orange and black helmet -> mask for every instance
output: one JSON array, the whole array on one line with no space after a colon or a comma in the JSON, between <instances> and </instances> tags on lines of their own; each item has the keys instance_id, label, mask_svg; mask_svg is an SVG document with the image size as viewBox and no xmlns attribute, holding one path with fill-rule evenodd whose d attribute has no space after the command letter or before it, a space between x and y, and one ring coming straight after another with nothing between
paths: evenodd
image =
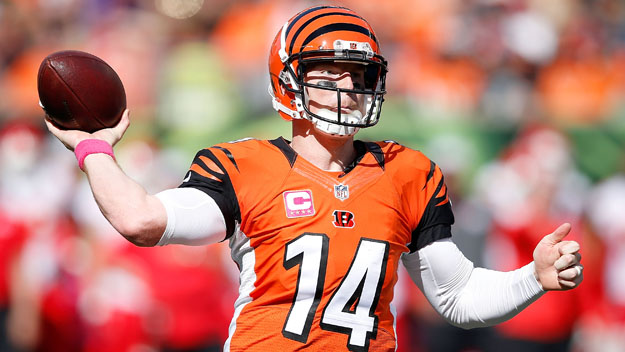
<instances>
[{"instance_id":1,"label":"orange and black helmet","mask_svg":"<svg viewBox=\"0 0 625 352\"><path fill-rule=\"evenodd\" d=\"M381 54L378 40L373 30L367 21L350 9L333 6L315 6L300 12L284 24L273 41L269 57L270 84L269 89L273 99L273 106L286 121L295 118L319 119L330 123L358 128L373 126L378 122L385 91L385 79L387 71L387 62ZM365 65L365 86L360 89L345 89L323 86L313 86L318 89L335 90L340 101L341 92L367 95L367 107L363 118L356 122L349 122L341 118L340 111L335 119L329 119L311 113L305 103L306 99L304 87L312 85L303 81L306 65L321 62L347 62Z\"/></svg>"}]
</instances>

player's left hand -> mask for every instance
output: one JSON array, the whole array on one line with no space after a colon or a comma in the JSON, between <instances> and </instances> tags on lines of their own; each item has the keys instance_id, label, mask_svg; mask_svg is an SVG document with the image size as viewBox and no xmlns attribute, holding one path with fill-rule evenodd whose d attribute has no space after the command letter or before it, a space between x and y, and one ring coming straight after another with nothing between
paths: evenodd
<instances>
[{"instance_id":1,"label":"player's left hand","mask_svg":"<svg viewBox=\"0 0 625 352\"><path fill-rule=\"evenodd\" d=\"M572 241L563 241L571 229L571 225L567 223L561 225L552 233L544 237L538 244L533 253L536 278L542 286L544 290L568 290L576 287L583 281L583 267L580 263L581 260L580 247L579 243Z\"/></svg>"}]
</instances>

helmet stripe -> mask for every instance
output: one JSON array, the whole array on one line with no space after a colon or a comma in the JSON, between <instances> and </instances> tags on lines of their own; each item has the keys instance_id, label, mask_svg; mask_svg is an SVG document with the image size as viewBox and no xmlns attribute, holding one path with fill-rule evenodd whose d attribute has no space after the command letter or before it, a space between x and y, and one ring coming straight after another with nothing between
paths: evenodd
<instances>
[{"instance_id":1,"label":"helmet stripe","mask_svg":"<svg viewBox=\"0 0 625 352\"><path fill-rule=\"evenodd\" d=\"M337 31L348 31L357 32L365 35L369 37L377 43L378 43L376 38L372 32L366 28L359 25L354 24L350 23L333 23L319 28L313 32L302 42L302 48L317 37L324 34Z\"/></svg>"},{"instance_id":2,"label":"helmet stripe","mask_svg":"<svg viewBox=\"0 0 625 352\"><path fill-rule=\"evenodd\" d=\"M287 29L286 34L288 37L288 34L294 25L303 17L312 12L313 12L325 9L331 9L329 8L336 9L342 9L341 7L331 6L316 6L318 7L313 7L303 11L294 18L289 25Z\"/></svg>"},{"instance_id":3,"label":"helmet stripe","mask_svg":"<svg viewBox=\"0 0 625 352\"><path fill-rule=\"evenodd\" d=\"M362 18L355 14L348 13L334 12L329 12L331 13L326 13L318 15L310 19L303 24L295 33L292 38L290 43L288 52L289 54L293 53L293 48L296 41L296 40L302 31L312 22L318 19L326 16L330 16L334 15L343 16L353 17L357 18L362 19ZM287 30L287 34L288 36L288 32Z\"/></svg>"}]
</instances>

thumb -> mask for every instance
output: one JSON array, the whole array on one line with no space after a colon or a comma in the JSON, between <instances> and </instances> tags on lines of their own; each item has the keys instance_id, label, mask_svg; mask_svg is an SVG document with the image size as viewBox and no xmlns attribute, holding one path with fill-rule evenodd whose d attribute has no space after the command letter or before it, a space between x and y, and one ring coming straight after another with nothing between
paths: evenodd
<instances>
[{"instance_id":1,"label":"thumb","mask_svg":"<svg viewBox=\"0 0 625 352\"><path fill-rule=\"evenodd\" d=\"M130 125L130 120L129 115L130 117L130 112L127 108L123 113L119 123L114 128L119 135L122 136Z\"/></svg>"},{"instance_id":2,"label":"thumb","mask_svg":"<svg viewBox=\"0 0 625 352\"><path fill-rule=\"evenodd\" d=\"M100 130L94 133L95 137L102 139L106 141L113 146L115 146L123 136L130 124L129 114L129 110L127 108L123 113L121 118L117 125L113 127Z\"/></svg>"},{"instance_id":3,"label":"thumb","mask_svg":"<svg viewBox=\"0 0 625 352\"><path fill-rule=\"evenodd\" d=\"M541 242L544 242L553 245L562 241L569 233L571 229L571 225L569 223L565 223L561 225L555 230L555 231L550 234L546 235L542 240Z\"/></svg>"},{"instance_id":4,"label":"thumb","mask_svg":"<svg viewBox=\"0 0 625 352\"><path fill-rule=\"evenodd\" d=\"M129 117L130 113L128 109L126 109L123 113L121 118L117 125L113 127L114 130L121 135L123 135L126 130L129 126L130 125L130 121Z\"/></svg>"}]
</instances>

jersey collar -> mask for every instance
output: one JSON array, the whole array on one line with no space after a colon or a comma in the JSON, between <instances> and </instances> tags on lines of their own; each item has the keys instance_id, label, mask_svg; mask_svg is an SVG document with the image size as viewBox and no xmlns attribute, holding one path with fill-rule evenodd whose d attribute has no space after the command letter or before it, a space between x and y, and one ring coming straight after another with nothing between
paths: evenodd
<instances>
[{"instance_id":1,"label":"jersey collar","mask_svg":"<svg viewBox=\"0 0 625 352\"><path fill-rule=\"evenodd\" d=\"M371 153L380 168L384 171L385 163L384 154L380 146L374 142L366 142L359 140L355 140L354 145L356 152L356 158L342 171L344 176L354 169L367 153ZM279 149L288 161L291 167L293 167L298 155L296 151L290 146L290 142L283 137L279 137L268 141Z\"/></svg>"}]
</instances>

